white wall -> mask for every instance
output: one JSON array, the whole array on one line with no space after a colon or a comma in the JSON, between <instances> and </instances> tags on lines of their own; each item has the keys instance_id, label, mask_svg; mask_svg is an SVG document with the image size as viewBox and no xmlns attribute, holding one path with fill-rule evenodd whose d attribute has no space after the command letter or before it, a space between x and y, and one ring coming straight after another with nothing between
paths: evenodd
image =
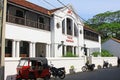
<instances>
[{"instance_id":1,"label":"white wall","mask_svg":"<svg viewBox=\"0 0 120 80\"><path fill-rule=\"evenodd\" d=\"M101 65L102 68L103 65L103 61L108 61L109 64L112 64L112 66L117 66L117 57L92 57L92 63L95 64L95 68L97 68L98 65Z\"/></svg>"},{"instance_id":2,"label":"white wall","mask_svg":"<svg viewBox=\"0 0 120 80\"><path fill-rule=\"evenodd\" d=\"M87 48L100 48L101 46L102 45L98 42L90 40L85 39L85 43Z\"/></svg>"},{"instance_id":3,"label":"white wall","mask_svg":"<svg viewBox=\"0 0 120 80\"><path fill-rule=\"evenodd\" d=\"M65 67L67 75L69 72L69 70L71 66L74 66L75 70L75 72L80 72L82 67L83 65L84 67L85 59L84 57L80 57L78 58L48 58L49 62L47 63L50 64L50 61L55 67L59 68L60 67Z\"/></svg>"},{"instance_id":4,"label":"white wall","mask_svg":"<svg viewBox=\"0 0 120 80\"><path fill-rule=\"evenodd\" d=\"M17 73L16 68L19 62L20 58L5 58L5 72L4 70L5 74L5 79L3 80L15 80L15 76ZM12 78L14 79L11 79Z\"/></svg>"},{"instance_id":5,"label":"white wall","mask_svg":"<svg viewBox=\"0 0 120 80\"><path fill-rule=\"evenodd\" d=\"M26 26L19 25L10 23L7 23L6 25L6 29L5 38L8 39L22 40L26 41L37 42L47 43L50 44L51 42L51 32L50 31L40 30L42 29L33 28Z\"/></svg>"},{"instance_id":6,"label":"white wall","mask_svg":"<svg viewBox=\"0 0 120 80\"><path fill-rule=\"evenodd\" d=\"M51 61L54 66L59 68L60 67L65 67L67 75L69 72L70 66L74 65L73 66L75 67L75 71L78 72L82 71L81 70L82 65L83 67L85 60L84 62L84 57L81 57L77 58L48 58L48 65L49 63L49 66ZM11 80L16 80L14 79L16 74L17 74L16 68L18 64L18 62L20 58L5 58L5 80L10 80L13 76L13 79Z\"/></svg>"},{"instance_id":7,"label":"white wall","mask_svg":"<svg viewBox=\"0 0 120 80\"><path fill-rule=\"evenodd\" d=\"M70 73L69 72L70 67L73 66L75 67L75 72L81 72L82 65L83 66L84 66L86 61L85 58L86 57L75 57L73 58L46 58L48 59L48 63L50 66L50 61L55 67L59 68L60 67L65 67L66 71L66 74ZM5 80L10 80L11 76L15 77L15 74L17 74L16 68L18 64L18 62L20 58L5 58ZM113 65L111 66L117 66L117 57L92 57L92 63L94 63L96 67L95 67L97 70L97 66L100 65L102 66L103 64L103 60L106 61L107 61L111 64ZM13 78L12 80L14 80Z\"/></svg>"}]
</instances>

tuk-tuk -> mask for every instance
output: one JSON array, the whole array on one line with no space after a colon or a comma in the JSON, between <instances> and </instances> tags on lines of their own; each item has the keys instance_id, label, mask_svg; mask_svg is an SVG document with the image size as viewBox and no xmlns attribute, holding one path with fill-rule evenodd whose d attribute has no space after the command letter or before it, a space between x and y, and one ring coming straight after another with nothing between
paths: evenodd
<instances>
[{"instance_id":1,"label":"tuk-tuk","mask_svg":"<svg viewBox=\"0 0 120 80\"><path fill-rule=\"evenodd\" d=\"M17 67L17 73L16 80L19 80L26 79L24 80L29 79L36 80L38 78L43 78L45 80L49 80L50 78L50 74L51 76L49 69L48 62L46 58L42 57L36 57L34 58L21 58Z\"/></svg>"}]
</instances>

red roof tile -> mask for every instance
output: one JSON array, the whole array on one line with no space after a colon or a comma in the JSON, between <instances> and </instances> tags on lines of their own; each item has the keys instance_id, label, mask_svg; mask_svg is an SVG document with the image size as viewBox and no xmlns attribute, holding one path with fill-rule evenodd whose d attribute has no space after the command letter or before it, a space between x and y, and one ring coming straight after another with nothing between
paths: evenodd
<instances>
[{"instance_id":1,"label":"red roof tile","mask_svg":"<svg viewBox=\"0 0 120 80\"><path fill-rule=\"evenodd\" d=\"M25 0L8 0L8 1L21 6L34 10L45 14L50 15L48 14L49 10L40 6L36 5Z\"/></svg>"},{"instance_id":2,"label":"red roof tile","mask_svg":"<svg viewBox=\"0 0 120 80\"><path fill-rule=\"evenodd\" d=\"M119 40L115 38L110 38L113 40L119 43L120 43L120 40Z\"/></svg>"},{"instance_id":3,"label":"red roof tile","mask_svg":"<svg viewBox=\"0 0 120 80\"><path fill-rule=\"evenodd\" d=\"M84 28L85 29L93 32L99 34L98 32L88 26L85 25Z\"/></svg>"}]
</instances>

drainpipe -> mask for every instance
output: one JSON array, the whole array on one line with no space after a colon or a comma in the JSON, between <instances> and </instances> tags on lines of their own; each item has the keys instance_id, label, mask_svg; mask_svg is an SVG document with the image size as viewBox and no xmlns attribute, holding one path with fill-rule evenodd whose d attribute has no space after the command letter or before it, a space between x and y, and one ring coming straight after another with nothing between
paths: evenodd
<instances>
[{"instance_id":1,"label":"drainpipe","mask_svg":"<svg viewBox=\"0 0 120 80\"><path fill-rule=\"evenodd\" d=\"M1 4L0 9L0 15L1 19L0 30L0 48L1 46L0 54L1 52L0 57L0 80L4 80L4 65L5 67L4 63L5 49L5 29L6 15L6 10L7 0L1 0L0 3L1 3L0 6Z\"/></svg>"}]
</instances>

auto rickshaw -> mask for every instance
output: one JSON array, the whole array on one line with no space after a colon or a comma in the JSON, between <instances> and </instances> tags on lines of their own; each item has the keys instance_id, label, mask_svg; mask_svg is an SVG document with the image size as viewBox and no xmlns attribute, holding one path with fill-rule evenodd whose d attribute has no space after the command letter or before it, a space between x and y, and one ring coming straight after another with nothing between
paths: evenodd
<instances>
[{"instance_id":1,"label":"auto rickshaw","mask_svg":"<svg viewBox=\"0 0 120 80\"><path fill-rule=\"evenodd\" d=\"M48 62L46 58L42 57L36 57L34 58L21 58L17 67L17 73L16 80L23 80L21 79L29 80L27 79L36 80L38 78L43 78L45 80L49 80L50 78L50 74L51 76L49 69Z\"/></svg>"}]
</instances>

